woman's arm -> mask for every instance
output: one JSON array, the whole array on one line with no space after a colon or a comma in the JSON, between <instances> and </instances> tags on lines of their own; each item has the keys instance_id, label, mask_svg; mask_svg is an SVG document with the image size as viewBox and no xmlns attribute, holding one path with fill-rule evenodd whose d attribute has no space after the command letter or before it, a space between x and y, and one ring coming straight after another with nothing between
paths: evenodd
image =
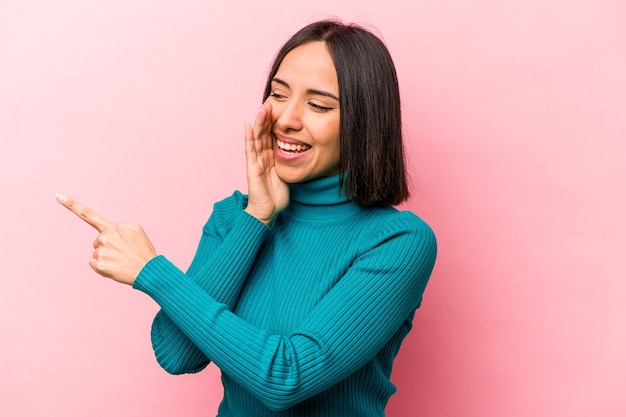
<instances>
[{"instance_id":1,"label":"woman's arm","mask_svg":"<svg viewBox=\"0 0 626 417\"><path fill-rule=\"evenodd\" d=\"M237 192L231 197L215 205L213 213L204 228L197 252L185 276L180 278L194 281L210 296L218 302L225 304L231 310L234 306L257 253L269 233L269 229L256 219L242 211L246 204L245 197ZM195 345L172 321L164 311L159 311L152 324L151 339L157 361L168 373L177 374L199 372L209 363L209 359Z\"/></svg>"},{"instance_id":2,"label":"woman's arm","mask_svg":"<svg viewBox=\"0 0 626 417\"><path fill-rule=\"evenodd\" d=\"M187 275L182 275L181 279L193 281L209 295L216 300L232 307L236 301L256 254L269 233L269 229L255 218L243 211L247 199L237 191L233 196L216 205L213 214L205 226L201 243ZM108 220L72 198L57 193L57 200L63 205L97 230L99 234L94 243L94 251L89 264L99 274L113 279L119 282L132 285L136 277L149 261L157 255L154 248L140 225L114 223ZM209 362L207 358L171 321L164 312L159 312L154 321L151 334L157 360L170 373L198 372Z\"/></svg>"},{"instance_id":3,"label":"woman's arm","mask_svg":"<svg viewBox=\"0 0 626 417\"><path fill-rule=\"evenodd\" d=\"M253 126L245 125L245 146L248 195L245 202L240 194L234 194L238 204L229 207L217 205L203 232L203 236L196 255L187 273L214 300L232 309L262 241L267 236L269 229L263 225L270 226L276 217L286 206L289 200L289 188L277 175L274 164L273 137L271 133L272 122L271 115L272 108L270 104L263 104L256 116ZM167 371L174 374L199 372L208 364L209 360L178 328L162 310L154 319L151 332L151 338L157 361ZM228 236L229 242L223 242L223 236Z\"/></svg>"},{"instance_id":4,"label":"woman's arm","mask_svg":"<svg viewBox=\"0 0 626 417\"><path fill-rule=\"evenodd\" d=\"M148 294L160 304L163 310L190 340L225 373L235 380L270 408L278 410L287 408L326 389L359 369L381 349L420 303L422 294L431 272L436 254L435 238L428 226L412 217L401 215L390 223L384 225L347 272L310 313L297 329L287 336L271 334L250 324L229 311L228 306L213 299L195 282L183 279L183 273L161 256L150 261L135 281L134 287Z\"/></svg>"}]
</instances>

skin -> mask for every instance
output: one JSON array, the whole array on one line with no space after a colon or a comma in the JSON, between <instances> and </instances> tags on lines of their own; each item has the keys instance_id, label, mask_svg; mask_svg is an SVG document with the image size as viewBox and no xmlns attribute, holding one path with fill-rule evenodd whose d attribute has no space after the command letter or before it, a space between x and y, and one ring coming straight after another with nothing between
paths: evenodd
<instances>
[{"instance_id":1,"label":"skin","mask_svg":"<svg viewBox=\"0 0 626 417\"><path fill-rule=\"evenodd\" d=\"M89 265L97 273L121 283L132 285L136 277L148 261L158 255L141 226L133 224L120 224L109 221L79 202L69 197L60 194L56 194L57 201L97 230L99 234L93 243L94 249Z\"/></svg>"},{"instance_id":2,"label":"skin","mask_svg":"<svg viewBox=\"0 0 626 417\"><path fill-rule=\"evenodd\" d=\"M261 107L252 126L246 124L244 133L248 190L248 204L245 211L269 226L289 202L289 183L296 183L339 173L339 92L336 71L330 55L325 44L321 42L311 42L293 49L283 60L272 83L272 93ZM146 263L158 255L141 225L121 224L110 221L74 199L61 194L56 194L57 201L91 226L99 233L93 244L94 250L89 266L97 273L121 283L131 285ZM278 141L291 146L300 146L301 152L284 152L278 145Z\"/></svg>"},{"instance_id":3,"label":"skin","mask_svg":"<svg viewBox=\"0 0 626 417\"><path fill-rule=\"evenodd\" d=\"M285 182L296 183L339 173L340 161L339 131L340 125L339 90L336 70L326 44L322 42L309 42L294 49L285 56L271 84L271 93L267 100L273 106L272 115L273 125L272 132L276 139L274 151L276 156L275 166L279 177ZM298 153L296 158L293 153L281 151L280 142L305 147L306 151Z\"/></svg>"},{"instance_id":4,"label":"skin","mask_svg":"<svg viewBox=\"0 0 626 417\"><path fill-rule=\"evenodd\" d=\"M246 128L246 150L249 193L249 203L246 211L269 226L289 202L289 192L287 184L302 182L339 173L340 159L339 137L340 119L338 81L334 64L324 42L310 42L295 48L285 56L272 82L270 95L260 110L253 130ZM308 149L295 156L281 151L278 141L293 146L299 146Z\"/></svg>"}]
</instances>

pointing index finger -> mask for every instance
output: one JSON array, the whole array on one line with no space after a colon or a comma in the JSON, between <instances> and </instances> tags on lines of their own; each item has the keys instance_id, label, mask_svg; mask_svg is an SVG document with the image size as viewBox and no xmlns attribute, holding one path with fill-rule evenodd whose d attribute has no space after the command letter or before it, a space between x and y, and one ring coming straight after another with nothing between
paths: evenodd
<instances>
[{"instance_id":1,"label":"pointing index finger","mask_svg":"<svg viewBox=\"0 0 626 417\"><path fill-rule=\"evenodd\" d=\"M103 232L105 230L113 227L114 223L111 222L98 214L86 206L70 197L57 193L55 196L58 202L64 206L94 228L99 232Z\"/></svg>"}]
</instances>

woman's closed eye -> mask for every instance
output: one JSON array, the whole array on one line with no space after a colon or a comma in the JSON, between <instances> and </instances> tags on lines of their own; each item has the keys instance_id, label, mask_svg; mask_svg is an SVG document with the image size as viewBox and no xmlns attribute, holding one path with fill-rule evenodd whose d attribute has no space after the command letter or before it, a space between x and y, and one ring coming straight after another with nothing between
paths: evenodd
<instances>
[{"instance_id":1,"label":"woman's closed eye","mask_svg":"<svg viewBox=\"0 0 626 417\"><path fill-rule=\"evenodd\" d=\"M286 97L286 96L280 93L273 91L271 91L270 96L271 97L278 99L285 99Z\"/></svg>"},{"instance_id":2,"label":"woman's closed eye","mask_svg":"<svg viewBox=\"0 0 626 417\"><path fill-rule=\"evenodd\" d=\"M329 107L320 105L313 102L308 102L309 106L311 106L314 110L322 112L326 112L334 109L332 108L334 107Z\"/></svg>"}]
</instances>

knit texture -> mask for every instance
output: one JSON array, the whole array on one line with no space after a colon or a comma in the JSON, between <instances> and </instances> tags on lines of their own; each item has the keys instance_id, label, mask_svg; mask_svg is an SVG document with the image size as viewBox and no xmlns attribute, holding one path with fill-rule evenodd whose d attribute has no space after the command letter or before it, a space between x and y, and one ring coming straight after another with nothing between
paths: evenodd
<instances>
[{"instance_id":1,"label":"knit texture","mask_svg":"<svg viewBox=\"0 0 626 417\"><path fill-rule=\"evenodd\" d=\"M414 313L419 306L436 258L436 238L427 224L410 212L402 212L390 207L364 209L347 200L340 191L338 175L290 186L291 202L270 228L245 212L247 197L238 192L215 205L213 213L204 227L198 250L187 272L183 273L163 256L156 257L145 266L133 286L151 296L162 308L153 321L151 337L157 360L166 371L174 374L198 372L212 360L222 371L224 397L217 414L221 417L241 416L381 417L395 387L390 381L393 360L411 326Z\"/></svg>"}]
</instances>

